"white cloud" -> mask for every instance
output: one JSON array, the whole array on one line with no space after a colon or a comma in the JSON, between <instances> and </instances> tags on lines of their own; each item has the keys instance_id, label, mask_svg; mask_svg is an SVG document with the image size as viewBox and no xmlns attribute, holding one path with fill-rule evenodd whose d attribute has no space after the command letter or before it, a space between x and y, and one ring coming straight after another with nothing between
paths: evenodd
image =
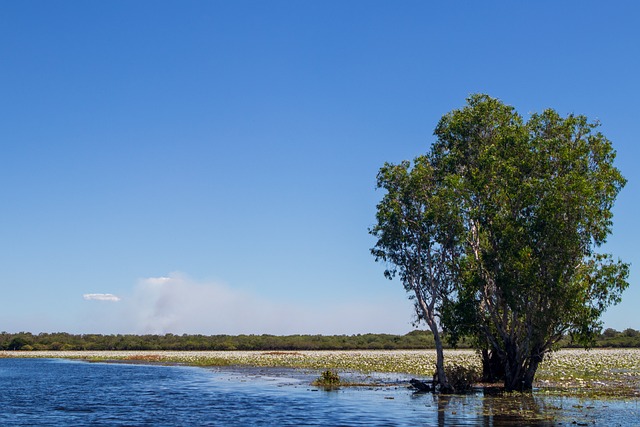
<instances>
[{"instance_id":1,"label":"white cloud","mask_svg":"<svg viewBox=\"0 0 640 427\"><path fill-rule=\"evenodd\" d=\"M86 300L93 300L102 301L117 302L121 300L121 298L117 296L112 294L98 293L91 293L87 294L83 294L83 298Z\"/></svg>"},{"instance_id":2,"label":"white cloud","mask_svg":"<svg viewBox=\"0 0 640 427\"><path fill-rule=\"evenodd\" d=\"M164 284L173 280L171 277L155 277L144 279L144 282L150 285L160 285Z\"/></svg>"}]
</instances>

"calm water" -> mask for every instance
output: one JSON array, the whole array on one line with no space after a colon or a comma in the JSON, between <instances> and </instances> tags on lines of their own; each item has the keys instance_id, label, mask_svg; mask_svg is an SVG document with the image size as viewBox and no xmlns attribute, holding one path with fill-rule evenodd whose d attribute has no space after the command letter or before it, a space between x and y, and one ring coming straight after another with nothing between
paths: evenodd
<instances>
[{"instance_id":1,"label":"calm water","mask_svg":"<svg viewBox=\"0 0 640 427\"><path fill-rule=\"evenodd\" d=\"M572 425L640 425L640 409L637 401L587 402L570 399L529 397L505 398L484 397L480 394L445 398L431 395L415 395L405 388L347 389L329 392L319 391L308 385L308 379L294 379L281 377L183 367L90 363L43 359L0 359L0 426L7 426L305 426L439 426ZM553 421L529 421L531 413L539 417L553 417Z\"/></svg>"}]
</instances>

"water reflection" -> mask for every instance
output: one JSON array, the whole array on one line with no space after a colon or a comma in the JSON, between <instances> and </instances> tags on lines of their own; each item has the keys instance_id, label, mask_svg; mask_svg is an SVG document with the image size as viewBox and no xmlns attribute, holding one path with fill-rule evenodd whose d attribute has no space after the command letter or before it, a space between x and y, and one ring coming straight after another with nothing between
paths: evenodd
<instances>
[{"instance_id":1,"label":"water reflection","mask_svg":"<svg viewBox=\"0 0 640 427\"><path fill-rule=\"evenodd\" d=\"M550 415L532 393L501 393L487 388L482 399L482 413L484 422L483 426L518 426L525 425L542 427L552 425Z\"/></svg>"},{"instance_id":2,"label":"water reflection","mask_svg":"<svg viewBox=\"0 0 640 427\"><path fill-rule=\"evenodd\" d=\"M546 427L560 425L640 425L640 402L637 398L609 400L585 399L538 393L503 393L497 390L487 389L464 395L413 394L410 401L421 404L425 407L423 423L418 425L433 426L474 426L497 427L522 426Z\"/></svg>"},{"instance_id":3,"label":"water reflection","mask_svg":"<svg viewBox=\"0 0 640 427\"><path fill-rule=\"evenodd\" d=\"M446 411L447 407L450 403L451 397L446 395L434 395L434 397L437 402L437 416L438 426L446 426Z\"/></svg>"},{"instance_id":4,"label":"water reflection","mask_svg":"<svg viewBox=\"0 0 640 427\"><path fill-rule=\"evenodd\" d=\"M415 394L412 399L417 400L422 399L427 408L428 412L436 412L436 419L425 425L436 425L440 427L448 426L484 426L488 427L517 426L525 425L539 427L552 426L556 408L552 405L546 405L544 401L536 398L533 394L513 393L504 394L489 390L479 390L473 393L461 395Z\"/></svg>"}]
</instances>

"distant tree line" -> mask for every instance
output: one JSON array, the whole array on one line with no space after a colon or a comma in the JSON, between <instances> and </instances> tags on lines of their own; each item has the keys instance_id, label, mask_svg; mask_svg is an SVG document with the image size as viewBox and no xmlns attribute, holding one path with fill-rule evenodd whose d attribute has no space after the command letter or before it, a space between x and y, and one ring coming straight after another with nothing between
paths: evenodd
<instances>
[{"instance_id":1,"label":"distant tree line","mask_svg":"<svg viewBox=\"0 0 640 427\"><path fill-rule=\"evenodd\" d=\"M597 337L594 346L601 348L605 348L609 347L614 348L640 348L640 331L628 328L621 332L611 328L607 328ZM580 347L580 344L571 341L569 337L565 337L563 341L560 344L564 347L574 347L572 348Z\"/></svg>"},{"instance_id":2,"label":"distant tree line","mask_svg":"<svg viewBox=\"0 0 640 427\"><path fill-rule=\"evenodd\" d=\"M42 351L51 350L97 351L102 350L128 350L221 351L244 350L264 351L281 350L372 350L431 349L435 348L433 335L425 331L416 330L404 335L380 334L335 335L291 335L287 336L265 335L176 335L172 334L158 335L116 335L53 333L32 334L27 332L13 333L1 332L0 337L0 350ZM595 347L640 347L640 331L629 328L621 332L609 328L597 337ZM570 337L566 337L560 344L564 347L579 347L577 343L572 343ZM462 339L459 344L459 348L469 348L467 340Z\"/></svg>"},{"instance_id":3,"label":"distant tree line","mask_svg":"<svg viewBox=\"0 0 640 427\"><path fill-rule=\"evenodd\" d=\"M424 331L413 331L405 335L379 334L337 335L330 336L318 335L291 335L287 336L265 335L177 335L173 334L157 335L111 335L89 334L77 335L66 333L47 333L35 334L24 332L14 334L3 332L0 336L0 350L132 350L173 350L194 351L214 350L221 351L244 350L334 350L361 349L422 349L433 348L433 337Z\"/></svg>"}]
</instances>

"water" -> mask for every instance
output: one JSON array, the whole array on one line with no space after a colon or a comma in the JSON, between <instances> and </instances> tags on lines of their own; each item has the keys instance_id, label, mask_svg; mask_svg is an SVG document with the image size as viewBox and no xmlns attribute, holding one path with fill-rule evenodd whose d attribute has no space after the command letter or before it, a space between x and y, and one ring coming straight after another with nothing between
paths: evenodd
<instances>
[{"instance_id":1,"label":"water","mask_svg":"<svg viewBox=\"0 0 640 427\"><path fill-rule=\"evenodd\" d=\"M640 425L640 409L637 401L586 402L573 399L524 396L507 398L484 396L480 393L466 396L439 397L430 394L416 395L404 387L344 389L328 392L311 387L307 378L293 378L254 372L216 371L202 368L95 363L49 359L0 359L0 426L275 426L441 426L572 425Z\"/></svg>"}]
</instances>

